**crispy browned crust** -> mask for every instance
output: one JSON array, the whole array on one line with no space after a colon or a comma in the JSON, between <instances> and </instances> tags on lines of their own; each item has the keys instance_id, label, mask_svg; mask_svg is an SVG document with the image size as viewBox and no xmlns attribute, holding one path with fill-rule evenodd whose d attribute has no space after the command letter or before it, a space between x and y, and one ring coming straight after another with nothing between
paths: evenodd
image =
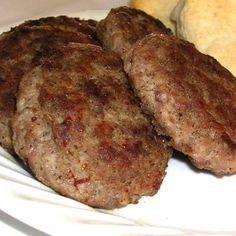
<instances>
[{"instance_id":1,"label":"crispy browned crust","mask_svg":"<svg viewBox=\"0 0 236 236\"><path fill-rule=\"evenodd\" d=\"M24 77L21 83L17 106L17 114L13 125L14 135L14 146L17 153L32 170L37 178L63 195L73 198L94 207L109 208L121 207L131 203L135 203L144 195L152 195L157 192L165 175L165 171L171 152L160 137L156 136L147 118L143 114L129 86L122 68L122 62L115 54L103 51L100 47L92 45L73 44L57 50L43 60L43 65L37 67Z\"/></svg>"},{"instance_id":2,"label":"crispy browned crust","mask_svg":"<svg viewBox=\"0 0 236 236\"><path fill-rule=\"evenodd\" d=\"M138 40L151 33L171 34L171 30L165 27L163 23L157 19L151 16L140 10L127 7L119 7L111 10L105 19L100 21L97 25L97 36L102 43L104 47L117 53L123 58L132 45L134 43Z\"/></svg>"},{"instance_id":3,"label":"crispy browned crust","mask_svg":"<svg viewBox=\"0 0 236 236\"><path fill-rule=\"evenodd\" d=\"M129 76L131 82L141 100L144 107L149 112L155 117L157 125L162 128L159 132L171 138L170 145L188 155L195 166L201 169L209 170L219 176L236 173L236 81L232 74L224 68L212 57L202 54L191 44L172 36L153 34L136 43L133 48L129 53L125 62L125 69Z\"/></svg>"},{"instance_id":4,"label":"crispy browned crust","mask_svg":"<svg viewBox=\"0 0 236 236\"><path fill-rule=\"evenodd\" d=\"M17 27L17 28L22 27L29 26L27 27L38 26L50 26L59 29L72 32L78 32L83 33L87 35L89 35L95 39L96 37L96 26L97 22L94 20L85 20L78 18L64 16L62 15L63 16L52 17L54 16L41 18L40 19L30 20L26 21Z\"/></svg>"},{"instance_id":5,"label":"crispy browned crust","mask_svg":"<svg viewBox=\"0 0 236 236\"><path fill-rule=\"evenodd\" d=\"M82 33L70 30L71 25L64 22L65 29L45 25L43 26L35 26L29 27L21 25L7 33L4 33L0 40L0 144L10 152L14 153L12 146L11 139L12 134L11 127L11 120L15 110L15 102L18 85L23 75L39 62L41 56L45 53L50 54L54 48L62 46L71 42L76 42L98 44L90 35L86 35ZM51 18L55 20L57 19L62 19L59 17L57 18Z\"/></svg>"}]
</instances>

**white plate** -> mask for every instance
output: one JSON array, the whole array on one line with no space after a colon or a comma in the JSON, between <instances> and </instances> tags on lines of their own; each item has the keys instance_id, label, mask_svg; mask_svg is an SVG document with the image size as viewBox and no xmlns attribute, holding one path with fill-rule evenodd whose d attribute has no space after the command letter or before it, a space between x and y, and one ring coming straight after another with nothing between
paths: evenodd
<instances>
[{"instance_id":1,"label":"white plate","mask_svg":"<svg viewBox=\"0 0 236 236\"><path fill-rule=\"evenodd\" d=\"M0 148L0 186L1 190L0 199L0 209L9 215L22 222L38 230L51 235L66 235L72 231L74 236L83 233L87 235L93 234L110 235L215 235L236 235L236 224L234 216L236 209L235 198L236 200L236 175L230 177L218 178L210 174L196 171L183 157L175 157L170 160L166 176L159 192L153 197L144 197L137 205L130 205L124 208L111 211L99 210L94 209L75 201L59 195L36 180L26 171L8 154L4 150ZM86 11L75 14L69 14L88 18L99 19L105 15L107 11ZM0 29L0 31L8 30L9 26Z\"/></svg>"}]
</instances>

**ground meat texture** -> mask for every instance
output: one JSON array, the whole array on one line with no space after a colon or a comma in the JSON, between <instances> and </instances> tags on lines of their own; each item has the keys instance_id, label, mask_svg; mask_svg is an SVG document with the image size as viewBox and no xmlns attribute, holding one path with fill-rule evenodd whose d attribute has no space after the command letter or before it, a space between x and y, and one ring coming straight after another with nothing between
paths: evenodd
<instances>
[{"instance_id":1,"label":"ground meat texture","mask_svg":"<svg viewBox=\"0 0 236 236\"><path fill-rule=\"evenodd\" d=\"M129 52L125 61L125 69L136 93L139 97L145 110L152 114L156 122L158 132L170 138L170 145L176 149L188 155L193 164L198 168L208 170L219 176L236 173L236 81L232 74L224 68L213 58L201 53L191 44L172 36L152 34L137 42Z\"/></svg>"},{"instance_id":2,"label":"ground meat texture","mask_svg":"<svg viewBox=\"0 0 236 236\"><path fill-rule=\"evenodd\" d=\"M25 21L25 22L18 26L17 27L17 28L22 27L29 26L27 27L38 26L50 26L59 29L72 32L78 32L83 33L87 35L89 35L93 38L96 39L96 26L97 22L96 21L91 19L89 20L84 20L79 18L73 17L62 16L64 15L60 16L54 17L46 17L38 19Z\"/></svg>"},{"instance_id":3,"label":"ground meat texture","mask_svg":"<svg viewBox=\"0 0 236 236\"><path fill-rule=\"evenodd\" d=\"M7 149L10 153L14 153L12 145L12 141L11 120L14 114L15 110L16 96L19 83L23 75L29 71L33 67L38 64L42 55L53 53L54 48L63 46L71 42L98 44L98 42L88 35L70 30L71 25L64 22L64 31L60 28L50 26L31 26L29 27L21 25L2 35L0 39L0 142L3 147ZM55 20L60 18L52 18Z\"/></svg>"},{"instance_id":4,"label":"ground meat texture","mask_svg":"<svg viewBox=\"0 0 236 236\"><path fill-rule=\"evenodd\" d=\"M129 86L123 69L121 60L114 54L94 45L70 44L44 59L41 66L37 66L22 79L17 102L17 113L13 123L14 139L14 147L17 153L30 168L38 179L61 194L67 196L94 207L111 209L117 207L122 207L130 203L136 203L143 195L153 195L158 191L163 179L168 160L172 152L161 138L157 136L147 118L142 112Z\"/></svg>"},{"instance_id":5,"label":"ground meat texture","mask_svg":"<svg viewBox=\"0 0 236 236\"><path fill-rule=\"evenodd\" d=\"M133 44L138 40L151 33L171 34L171 30L165 27L163 23L157 19L151 16L140 10L127 7L119 7L111 10L105 19L100 21L97 25L97 36L103 45L104 47L117 53L123 58L124 58L127 52Z\"/></svg>"}]
</instances>

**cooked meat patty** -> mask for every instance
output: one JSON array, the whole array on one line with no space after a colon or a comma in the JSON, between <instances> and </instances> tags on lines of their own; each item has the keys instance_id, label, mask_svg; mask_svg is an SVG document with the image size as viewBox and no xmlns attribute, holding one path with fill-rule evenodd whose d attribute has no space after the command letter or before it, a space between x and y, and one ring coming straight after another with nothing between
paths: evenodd
<instances>
[{"instance_id":1,"label":"cooked meat patty","mask_svg":"<svg viewBox=\"0 0 236 236\"><path fill-rule=\"evenodd\" d=\"M144 108L153 115L156 121L158 132L169 137L171 146L188 155L195 166L201 169L205 169L211 171L219 176L236 173L236 81L232 74L224 68L213 58L201 53L191 44L172 36L152 34L137 42L127 56L125 63L125 69L134 88L141 101Z\"/></svg>"},{"instance_id":2,"label":"cooked meat patty","mask_svg":"<svg viewBox=\"0 0 236 236\"><path fill-rule=\"evenodd\" d=\"M140 10L135 9L126 7L121 7L112 9L105 19L101 21L97 24L97 36L100 40L105 48L112 50L119 54L123 58L132 45L134 43L138 40L151 33L171 34L171 30L165 27L163 23L157 19L151 16Z\"/></svg>"},{"instance_id":3,"label":"cooked meat patty","mask_svg":"<svg viewBox=\"0 0 236 236\"><path fill-rule=\"evenodd\" d=\"M10 32L4 33L0 40L0 142L2 146L12 153L14 153L11 142L11 138L12 134L11 129L11 120L15 110L15 102L18 85L23 75L31 69L34 65L38 63L44 51L48 54L56 47L60 47L70 42L76 42L98 44L97 42L88 35L82 34L84 33L65 31L55 27L45 26L23 27L21 26L16 28Z\"/></svg>"},{"instance_id":4,"label":"cooked meat patty","mask_svg":"<svg viewBox=\"0 0 236 236\"><path fill-rule=\"evenodd\" d=\"M89 35L95 39L96 37L96 26L97 22L94 20L84 20L77 18L70 17L64 16L59 16L55 17L46 17L38 19L33 20L29 20L25 22L18 26L16 27L33 26L50 26L54 27L58 29L74 32L80 32Z\"/></svg>"},{"instance_id":5,"label":"cooked meat patty","mask_svg":"<svg viewBox=\"0 0 236 236\"><path fill-rule=\"evenodd\" d=\"M165 142L155 134L148 120L141 111L129 86L123 69L121 60L114 54L94 45L73 44L62 48L42 60L42 66L38 66L26 75L21 82L17 104L17 112L13 125L14 136L13 140L15 149L17 153L31 169L37 178L44 183L63 195L73 198L94 207L109 208L121 207L131 203L136 203L141 196L155 194L159 188L165 174L168 159L172 151L166 147Z\"/></svg>"},{"instance_id":6,"label":"cooked meat patty","mask_svg":"<svg viewBox=\"0 0 236 236\"><path fill-rule=\"evenodd\" d=\"M131 6L132 6L135 8L142 10L156 18L157 18L162 21L165 25L172 29L173 32L175 32L175 25L173 21L170 18L171 13L179 1L180 0L133 0L129 2L131 2Z\"/></svg>"}]
</instances>

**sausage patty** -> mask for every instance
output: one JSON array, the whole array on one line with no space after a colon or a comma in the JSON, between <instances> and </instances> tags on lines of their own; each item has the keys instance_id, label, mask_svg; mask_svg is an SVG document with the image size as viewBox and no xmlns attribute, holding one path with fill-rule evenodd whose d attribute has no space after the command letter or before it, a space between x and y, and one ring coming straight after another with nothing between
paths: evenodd
<instances>
[{"instance_id":1,"label":"sausage patty","mask_svg":"<svg viewBox=\"0 0 236 236\"><path fill-rule=\"evenodd\" d=\"M91 19L89 20L84 20L79 18L73 17L62 16L64 15L60 16L54 17L46 17L33 20L30 20L26 21L17 27L17 28L22 27L29 26L27 27L38 26L50 26L59 29L72 32L78 32L83 33L90 36L95 39L96 37L96 26L97 22L96 21Z\"/></svg>"},{"instance_id":2,"label":"sausage patty","mask_svg":"<svg viewBox=\"0 0 236 236\"><path fill-rule=\"evenodd\" d=\"M232 74L218 63L214 58L201 53L191 44L172 36L152 34L137 42L129 52L125 61L125 69L134 88L141 101L144 108L153 115L156 121L158 132L169 137L171 145L178 150L188 155L195 166L201 169L209 170L220 176L227 174L231 174L236 172L236 81Z\"/></svg>"},{"instance_id":3,"label":"sausage patty","mask_svg":"<svg viewBox=\"0 0 236 236\"><path fill-rule=\"evenodd\" d=\"M45 26L36 26L28 27L25 25L30 23L29 22L19 26L3 34L0 39L0 142L3 147L13 154L14 153L11 141L12 141L11 120L15 111L15 101L19 83L23 75L29 71L34 65L38 63L44 51L48 54L53 51L54 48L62 46L70 42L76 42L98 44L89 34L84 34L77 31L76 32L71 29L71 21L75 24L74 20L68 18L64 18L64 30L62 30L62 23L52 24L58 21L60 17L55 18L50 18L48 26L44 21ZM33 24L37 24L35 20ZM81 28L79 25L78 30ZM74 24L72 28L74 29Z\"/></svg>"},{"instance_id":4,"label":"sausage patty","mask_svg":"<svg viewBox=\"0 0 236 236\"><path fill-rule=\"evenodd\" d=\"M146 117L141 111L127 81L120 58L114 54L94 45L72 44L56 50L42 60L41 66L37 66L24 77L20 85L19 95L17 99L17 113L13 123L14 139L14 147L17 153L31 169L37 178L63 195L73 198L94 207L109 208L121 207L131 203L135 203L144 195L153 195L158 191L163 179L168 160L172 151L166 147L164 140L157 136Z\"/></svg>"},{"instance_id":5,"label":"sausage patty","mask_svg":"<svg viewBox=\"0 0 236 236\"><path fill-rule=\"evenodd\" d=\"M140 10L135 9L126 7L119 7L111 10L105 19L100 21L97 25L97 36L103 45L104 47L117 53L123 58L132 45L134 43L138 40L151 33L171 34L171 30L165 27L163 23L157 19L151 16Z\"/></svg>"}]
</instances>

